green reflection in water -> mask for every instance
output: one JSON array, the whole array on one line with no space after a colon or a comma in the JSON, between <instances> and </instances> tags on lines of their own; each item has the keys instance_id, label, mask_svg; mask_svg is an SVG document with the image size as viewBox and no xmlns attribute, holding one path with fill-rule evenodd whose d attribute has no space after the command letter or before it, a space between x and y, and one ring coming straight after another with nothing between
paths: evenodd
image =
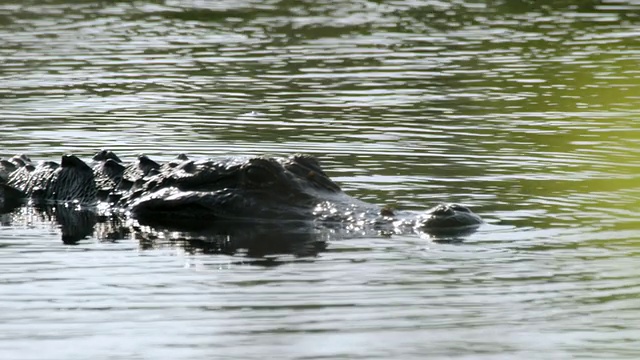
<instances>
[{"instance_id":1,"label":"green reflection in water","mask_svg":"<svg viewBox=\"0 0 640 360\"><path fill-rule=\"evenodd\" d=\"M1 70L7 87L0 89L0 115L11 123L4 145L7 153L35 149L44 156L56 156L67 149L87 155L99 148L118 146L129 156L142 151L166 157L167 150L203 153L271 153L312 152L323 158L333 176L343 177L347 188L368 199L419 208L436 201L465 201L487 212L524 211L524 223L544 227L582 225L598 221L629 224L628 215L615 213L637 207L634 182L637 178L639 78L634 31L638 18L631 3L613 7L594 1L504 1L435 3L371 2L298 3L293 1L240 3L138 2L79 3L52 1L34 7L5 10L0 55L6 55L11 65Z\"/></svg>"}]
</instances>

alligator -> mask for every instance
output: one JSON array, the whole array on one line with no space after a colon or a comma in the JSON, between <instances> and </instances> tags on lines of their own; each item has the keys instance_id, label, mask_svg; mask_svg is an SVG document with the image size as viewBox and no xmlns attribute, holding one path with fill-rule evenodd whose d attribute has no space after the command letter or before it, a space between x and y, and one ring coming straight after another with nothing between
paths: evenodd
<instances>
[{"instance_id":1,"label":"alligator","mask_svg":"<svg viewBox=\"0 0 640 360\"><path fill-rule=\"evenodd\" d=\"M63 155L60 163L45 161L35 165L28 156L19 155L7 160L0 160L0 208L10 208L25 202L41 206L57 206L65 209L72 205L85 209L95 209L133 219L142 225L197 231L222 223L265 220L272 221L310 221L323 224L344 224L366 226L398 232L418 232L438 236L461 236L472 232L483 223L481 218L465 206L457 204L440 204L421 214L404 213L364 202L347 195L324 171L316 158L306 155L294 155L286 158L262 156L193 160L182 154L174 160L160 164L143 155L130 163L124 163L113 151L101 150L88 163L73 155Z\"/></svg>"}]
</instances>

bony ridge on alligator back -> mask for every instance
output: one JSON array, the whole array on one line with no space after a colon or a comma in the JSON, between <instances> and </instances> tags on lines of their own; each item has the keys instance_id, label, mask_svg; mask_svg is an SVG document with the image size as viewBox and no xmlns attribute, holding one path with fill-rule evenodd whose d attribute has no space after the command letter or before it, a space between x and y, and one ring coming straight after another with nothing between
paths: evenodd
<instances>
[{"instance_id":1,"label":"bony ridge on alligator back","mask_svg":"<svg viewBox=\"0 0 640 360\"><path fill-rule=\"evenodd\" d=\"M138 220L151 224L174 224L182 226L200 226L219 220L250 219L303 220L319 220L325 222L348 222L354 219L354 214L380 222L387 220L392 223L398 220L393 212L358 200L346 194L324 171L315 157L304 155L295 155L285 158L259 156L193 160L182 154L175 160L160 165L142 154L132 163L124 163L111 151L103 150L94 156L92 167L74 155L64 155L60 164L49 161L34 165L28 160L22 159L4 167L0 164L0 180L5 197L24 197L43 202L57 202L74 201L83 204L109 203L112 208L125 210ZM465 233L478 227L483 221L467 207L456 204L441 204L422 214L402 219L403 224L411 224L414 230L430 233Z\"/></svg>"}]
</instances>

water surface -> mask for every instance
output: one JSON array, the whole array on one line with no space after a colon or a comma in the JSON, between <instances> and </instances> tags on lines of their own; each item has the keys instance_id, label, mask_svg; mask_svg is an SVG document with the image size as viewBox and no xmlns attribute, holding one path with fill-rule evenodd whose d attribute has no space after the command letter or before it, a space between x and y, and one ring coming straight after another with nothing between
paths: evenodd
<instances>
[{"instance_id":1,"label":"water surface","mask_svg":"<svg viewBox=\"0 0 640 360\"><path fill-rule=\"evenodd\" d=\"M130 161L140 152L164 162L183 152L193 157L306 153L318 156L329 175L351 195L370 202L418 211L443 201L467 203L488 222L463 242L445 243L415 234L394 235L270 230L245 234L252 239L321 239L308 253L207 252L207 245L129 231L113 234L99 224L75 245L64 244L60 225L26 209L2 216L0 231L0 357L10 359L126 358L247 359L275 356L283 358L638 358L640 291L637 267L640 223L637 219L640 140L639 2L635 1L330 1L326 2L270 1L3 1L0 7L0 157L26 152L36 160L57 160L67 151L88 158L100 148L109 148Z\"/></svg>"}]
</instances>

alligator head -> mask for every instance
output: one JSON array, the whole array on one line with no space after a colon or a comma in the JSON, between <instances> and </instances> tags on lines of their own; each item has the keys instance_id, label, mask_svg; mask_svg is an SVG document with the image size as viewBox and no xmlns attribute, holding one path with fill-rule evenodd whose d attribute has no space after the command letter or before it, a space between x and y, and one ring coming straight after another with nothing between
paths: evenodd
<instances>
[{"instance_id":1,"label":"alligator head","mask_svg":"<svg viewBox=\"0 0 640 360\"><path fill-rule=\"evenodd\" d=\"M439 204L417 217L415 221L415 228L434 235L461 235L474 232L484 221L467 207L459 204Z\"/></svg>"},{"instance_id":2,"label":"alligator head","mask_svg":"<svg viewBox=\"0 0 640 360\"><path fill-rule=\"evenodd\" d=\"M336 184L326 175L315 158L308 156L297 155L287 158L254 157L250 158L233 158L215 161L210 160L198 161L187 160L176 166L162 168L158 174L151 176L127 198L123 199L133 216L147 223L177 223L182 222L192 225L195 221L241 219L271 219L294 220L312 218L313 209L320 199L347 197Z\"/></svg>"}]
</instances>

